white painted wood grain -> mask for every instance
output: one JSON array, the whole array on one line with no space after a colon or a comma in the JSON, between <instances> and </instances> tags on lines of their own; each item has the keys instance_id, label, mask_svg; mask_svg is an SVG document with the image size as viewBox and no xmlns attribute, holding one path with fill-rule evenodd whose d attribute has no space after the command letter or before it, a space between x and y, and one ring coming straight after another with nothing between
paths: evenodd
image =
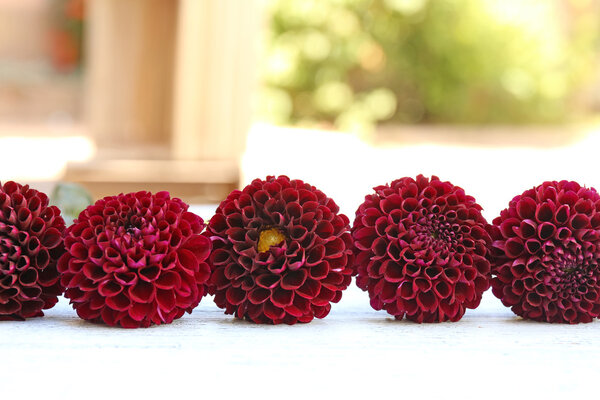
<instances>
[{"instance_id":1,"label":"white painted wood grain","mask_svg":"<svg viewBox=\"0 0 600 400\"><path fill-rule=\"evenodd\" d=\"M286 399L290 398L437 399L506 399L576 397L597 398L597 379L600 374L599 322L570 326L524 321L516 317L488 292L479 308L468 311L460 322L420 325L406 321L396 321L370 308L367 295L352 284L327 318L306 324L271 326L257 325L225 316L207 296L195 311L169 325L133 330L105 327L80 320L64 298L43 317L21 322L0 322L0 399L143 399L150 398L173 399ZM215 210L211 206L193 209L205 216Z\"/></svg>"},{"instance_id":2,"label":"white painted wood grain","mask_svg":"<svg viewBox=\"0 0 600 400\"><path fill-rule=\"evenodd\" d=\"M2 359L0 398L56 398L120 398L127 393L132 398L203 398L213 394L220 398L301 398L343 397L382 398L471 398L537 398L589 394L600 372L600 347L598 343L598 323L573 326L555 325L523 321L515 317L488 292L478 309L468 311L460 323L420 324L389 319L385 312L377 312L369 308L367 294L352 286L327 318L293 326L264 326L236 320L224 314L206 297L195 311L170 325L134 330L105 327L80 320L64 299L44 317L22 322L0 322L0 352Z\"/></svg>"}]
</instances>

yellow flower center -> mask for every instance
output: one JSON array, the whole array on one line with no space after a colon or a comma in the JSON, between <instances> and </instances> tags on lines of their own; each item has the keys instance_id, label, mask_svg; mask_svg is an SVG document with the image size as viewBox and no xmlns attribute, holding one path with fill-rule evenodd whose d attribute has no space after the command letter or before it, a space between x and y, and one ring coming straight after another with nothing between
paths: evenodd
<instances>
[{"instance_id":1,"label":"yellow flower center","mask_svg":"<svg viewBox=\"0 0 600 400\"><path fill-rule=\"evenodd\" d=\"M269 250L271 246L275 246L285 241L286 237L279 229L275 228L270 228L260 232L258 244L258 252L265 252Z\"/></svg>"}]
</instances>

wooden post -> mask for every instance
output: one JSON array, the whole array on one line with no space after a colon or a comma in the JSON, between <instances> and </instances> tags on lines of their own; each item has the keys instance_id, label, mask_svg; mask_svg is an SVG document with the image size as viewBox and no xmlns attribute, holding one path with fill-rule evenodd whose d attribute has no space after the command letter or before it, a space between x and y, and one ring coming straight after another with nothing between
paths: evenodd
<instances>
[{"instance_id":1,"label":"wooden post","mask_svg":"<svg viewBox=\"0 0 600 400\"><path fill-rule=\"evenodd\" d=\"M124 144L169 144L171 119L173 59L177 2L170 0L93 0L88 2L88 16L86 56L86 118L93 135L99 146L118 147Z\"/></svg>"},{"instance_id":2,"label":"wooden post","mask_svg":"<svg viewBox=\"0 0 600 400\"><path fill-rule=\"evenodd\" d=\"M254 91L259 27L259 6L257 0L180 0L177 36L173 121L172 154L177 159L228 160L237 164L245 146L245 141L250 124L252 96Z\"/></svg>"},{"instance_id":3,"label":"wooden post","mask_svg":"<svg viewBox=\"0 0 600 400\"><path fill-rule=\"evenodd\" d=\"M221 201L239 182L239 166L251 120L251 98L254 91L259 9L258 0L90 0L86 71L87 77L86 107L89 125L99 149L97 158L82 165L69 164L65 179L85 184L96 197L133 190L168 190L190 202Z\"/></svg>"}]
</instances>

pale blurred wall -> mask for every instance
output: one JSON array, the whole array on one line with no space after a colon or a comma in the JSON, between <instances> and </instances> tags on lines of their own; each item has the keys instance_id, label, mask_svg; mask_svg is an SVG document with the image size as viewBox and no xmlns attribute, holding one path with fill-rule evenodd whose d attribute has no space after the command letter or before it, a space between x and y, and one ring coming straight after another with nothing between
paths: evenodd
<instances>
[{"instance_id":1,"label":"pale blurred wall","mask_svg":"<svg viewBox=\"0 0 600 400\"><path fill-rule=\"evenodd\" d=\"M9 59L17 60L38 61L45 56L47 48L46 45L46 32L48 28L48 8L49 2L46 0L0 0L0 62L4 63Z\"/></svg>"},{"instance_id":2,"label":"pale blurred wall","mask_svg":"<svg viewBox=\"0 0 600 400\"><path fill-rule=\"evenodd\" d=\"M53 182L63 176L67 161L88 159L94 153L93 144L85 136L76 124L80 112L81 80L78 75L57 73L52 65L49 52L50 9L51 0L0 0L0 149L12 149L0 156L0 181L12 179L31 184L40 190L49 191Z\"/></svg>"},{"instance_id":3,"label":"pale blurred wall","mask_svg":"<svg viewBox=\"0 0 600 400\"><path fill-rule=\"evenodd\" d=\"M60 74L52 67L49 51L50 12L51 0L0 0L0 124L35 124L75 122L81 114L81 81L76 74ZM14 133L0 128L0 136Z\"/></svg>"}]
</instances>

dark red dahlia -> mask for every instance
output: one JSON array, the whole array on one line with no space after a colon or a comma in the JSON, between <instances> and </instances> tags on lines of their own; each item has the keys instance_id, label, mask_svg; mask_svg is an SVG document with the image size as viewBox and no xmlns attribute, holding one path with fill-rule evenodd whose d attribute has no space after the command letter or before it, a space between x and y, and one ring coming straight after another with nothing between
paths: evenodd
<instances>
[{"instance_id":1,"label":"dark red dahlia","mask_svg":"<svg viewBox=\"0 0 600 400\"><path fill-rule=\"evenodd\" d=\"M491 230L492 244L491 248L492 262L492 292L516 314L524 318L540 321L566 323L590 322L600 314L600 197L595 189L582 187L576 182L565 181L544 183L515 197L494 221Z\"/></svg>"},{"instance_id":2,"label":"dark red dahlia","mask_svg":"<svg viewBox=\"0 0 600 400\"><path fill-rule=\"evenodd\" d=\"M475 308L479 305L483 292L489 288L490 266L487 256L490 239L486 230L487 222L481 214L482 208L459 187L439 180L435 175L430 179L420 175L415 180L407 177L393 181L390 185L374 187L375 193L365 197L365 202L358 207L352 231L356 254L355 265L358 286L369 293L372 307L378 310L383 309L398 319L406 318L416 322L458 321L463 315L466 308Z\"/></svg>"},{"instance_id":3,"label":"dark red dahlia","mask_svg":"<svg viewBox=\"0 0 600 400\"><path fill-rule=\"evenodd\" d=\"M209 259L212 271L209 290L214 293L217 306L225 309L225 313L248 319L258 323L283 323L310 322L314 317L323 318L330 312L332 302L338 302L351 280L353 258L348 217L338 213L339 209L335 202L318 189L300 180L291 180L285 176L276 177L270 176L265 180L256 179L241 191L235 190L220 205L208 225L206 235L210 236L214 247Z\"/></svg>"},{"instance_id":4,"label":"dark red dahlia","mask_svg":"<svg viewBox=\"0 0 600 400\"><path fill-rule=\"evenodd\" d=\"M58 208L49 204L48 198L45 194L11 181L0 186L0 320L19 320L43 315L42 309L49 309L57 303L57 298L62 292L57 269L57 261L64 251L62 236L65 229L65 224Z\"/></svg>"},{"instance_id":5,"label":"dark red dahlia","mask_svg":"<svg viewBox=\"0 0 600 400\"><path fill-rule=\"evenodd\" d=\"M206 284L210 275L210 269L205 261L210 253L210 241L200 234L204 226L203 219L188 211L188 205L176 197L171 199L168 192L160 192L153 195L148 192L138 192L103 198L84 210L65 233L65 246L67 251L59 260L58 268L61 273L61 282L66 288L65 294L81 318L114 326L119 325L126 328L147 327L153 324L169 323L194 309L206 293Z\"/></svg>"}]
</instances>

